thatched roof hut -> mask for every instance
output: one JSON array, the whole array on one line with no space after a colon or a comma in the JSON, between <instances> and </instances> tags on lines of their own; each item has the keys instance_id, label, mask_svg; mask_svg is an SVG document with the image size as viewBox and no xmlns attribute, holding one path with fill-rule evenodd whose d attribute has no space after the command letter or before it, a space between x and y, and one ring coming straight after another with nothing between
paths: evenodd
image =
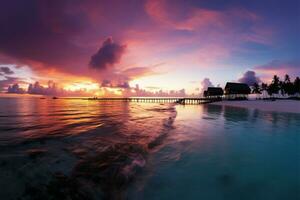
<instances>
[{"instance_id":1,"label":"thatched roof hut","mask_svg":"<svg viewBox=\"0 0 300 200\"><path fill-rule=\"evenodd\" d=\"M228 95L235 94L233 95L243 94L241 95L246 95L250 94L251 90L249 86L247 84L243 83L237 83L231 82L227 82L225 88L225 94Z\"/></svg>"},{"instance_id":2,"label":"thatched roof hut","mask_svg":"<svg viewBox=\"0 0 300 200\"><path fill-rule=\"evenodd\" d=\"M215 96L222 96L224 93L222 88L220 87L208 87L208 88L206 91L205 90L203 95L206 97Z\"/></svg>"}]
</instances>

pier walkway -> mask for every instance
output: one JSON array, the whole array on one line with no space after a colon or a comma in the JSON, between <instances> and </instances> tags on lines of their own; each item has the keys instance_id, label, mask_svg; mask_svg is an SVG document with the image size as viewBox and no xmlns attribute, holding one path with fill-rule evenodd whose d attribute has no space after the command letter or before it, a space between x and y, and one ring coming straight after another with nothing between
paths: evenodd
<instances>
[{"instance_id":1,"label":"pier walkway","mask_svg":"<svg viewBox=\"0 0 300 200\"><path fill-rule=\"evenodd\" d=\"M214 102L223 100L220 98L191 98L171 97L137 97L117 98L119 97L113 98L100 98L94 97L96 98L90 98L87 100L106 101L116 101L135 102L139 102L158 103L169 103L188 104L202 104Z\"/></svg>"}]
</instances>

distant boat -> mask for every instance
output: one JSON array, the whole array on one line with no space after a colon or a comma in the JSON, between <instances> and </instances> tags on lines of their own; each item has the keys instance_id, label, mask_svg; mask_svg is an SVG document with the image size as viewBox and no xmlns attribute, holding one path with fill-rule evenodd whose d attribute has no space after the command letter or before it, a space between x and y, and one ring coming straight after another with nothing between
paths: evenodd
<instances>
[{"instance_id":1,"label":"distant boat","mask_svg":"<svg viewBox=\"0 0 300 200\"><path fill-rule=\"evenodd\" d=\"M58 97L54 97L56 96L52 97L52 99L58 99Z\"/></svg>"}]
</instances>

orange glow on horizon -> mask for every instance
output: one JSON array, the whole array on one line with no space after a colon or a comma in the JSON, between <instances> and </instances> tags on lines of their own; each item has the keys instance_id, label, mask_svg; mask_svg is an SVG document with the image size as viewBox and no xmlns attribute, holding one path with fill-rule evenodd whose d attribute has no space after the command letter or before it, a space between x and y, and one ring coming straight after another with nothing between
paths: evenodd
<instances>
[{"instance_id":1,"label":"orange glow on horizon","mask_svg":"<svg viewBox=\"0 0 300 200\"><path fill-rule=\"evenodd\" d=\"M71 83L67 84L62 88L69 91L81 91L79 90L88 91L92 91L99 90L99 86L98 83L88 82L78 82L74 83Z\"/></svg>"}]
</instances>

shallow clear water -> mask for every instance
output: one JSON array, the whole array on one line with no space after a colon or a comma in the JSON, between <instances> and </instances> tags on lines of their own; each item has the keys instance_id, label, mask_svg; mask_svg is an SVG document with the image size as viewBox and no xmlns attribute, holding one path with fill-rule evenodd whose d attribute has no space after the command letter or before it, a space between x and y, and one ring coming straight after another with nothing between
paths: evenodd
<instances>
[{"instance_id":1,"label":"shallow clear water","mask_svg":"<svg viewBox=\"0 0 300 200\"><path fill-rule=\"evenodd\" d=\"M115 102L107 103L84 100L27 98L0 98L0 199L196 199L231 199L299 199L300 177L300 114L265 112L255 110L212 105L180 106L182 105Z\"/></svg>"}]
</instances>

